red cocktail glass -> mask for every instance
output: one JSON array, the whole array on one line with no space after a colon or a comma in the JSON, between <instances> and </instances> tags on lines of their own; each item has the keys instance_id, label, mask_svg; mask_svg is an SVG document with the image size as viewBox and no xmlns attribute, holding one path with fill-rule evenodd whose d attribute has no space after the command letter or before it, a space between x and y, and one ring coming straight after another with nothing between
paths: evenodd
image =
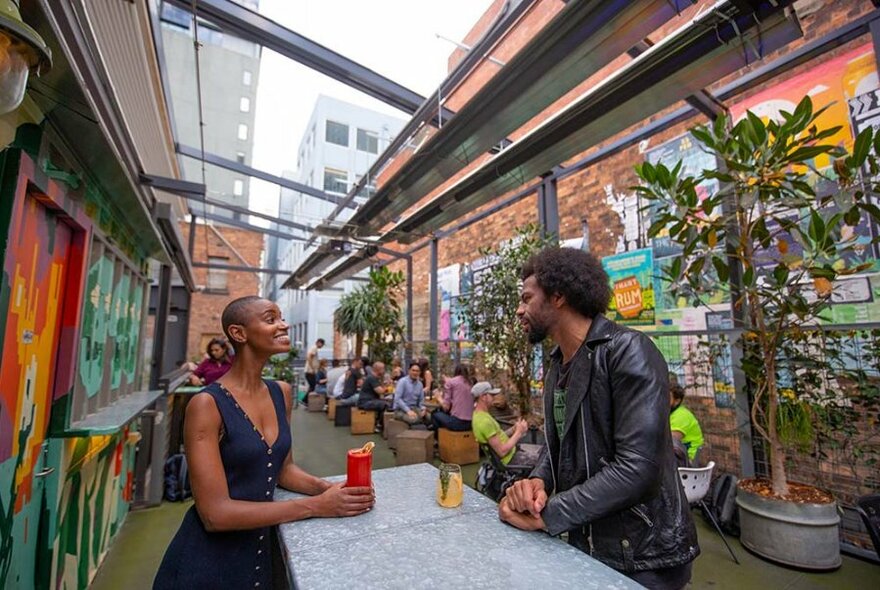
<instances>
[{"instance_id":1,"label":"red cocktail glass","mask_svg":"<svg viewBox=\"0 0 880 590\"><path fill-rule=\"evenodd\" d=\"M371 482L372 454L371 450L367 451L359 448L349 450L347 456L347 476L346 487L371 487Z\"/></svg>"}]
</instances>

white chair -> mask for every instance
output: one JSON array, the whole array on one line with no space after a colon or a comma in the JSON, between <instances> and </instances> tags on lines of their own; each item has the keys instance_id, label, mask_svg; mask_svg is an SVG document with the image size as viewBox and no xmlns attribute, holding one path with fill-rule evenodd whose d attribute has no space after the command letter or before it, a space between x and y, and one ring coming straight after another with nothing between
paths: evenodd
<instances>
[{"instance_id":1,"label":"white chair","mask_svg":"<svg viewBox=\"0 0 880 590\"><path fill-rule=\"evenodd\" d=\"M704 503L704 498L710 489L711 477L715 464L712 460L706 467L698 468L691 468L679 467L678 470L680 479L688 501L690 505L700 505L704 513L708 515L713 525L721 537L731 556L735 562L739 565L739 561L726 539L720 527L711 511L707 509Z\"/></svg>"}]
</instances>

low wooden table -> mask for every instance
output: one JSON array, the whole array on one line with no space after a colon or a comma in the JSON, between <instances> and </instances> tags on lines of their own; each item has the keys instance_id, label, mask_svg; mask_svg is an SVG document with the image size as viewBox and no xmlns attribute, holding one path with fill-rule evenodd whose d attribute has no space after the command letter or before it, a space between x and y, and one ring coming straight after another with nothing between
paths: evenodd
<instances>
[{"instance_id":1,"label":"low wooden table","mask_svg":"<svg viewBox=\"0 0 880 590\"><path fill-rule=\"evenodd\" d=\"M502 523L497 516L497 504L465 485L462 505L457 508L442 508L435 501L438 470L427 463L373 471L373 480L377 496L376 508L364 515L345 519L314 519L279 525L279 535L291 578L299 590L350 588L362 589L463 588L493 588L533 590L537 588L571 589L638 589L638 584L558 539L539 532L524 532ZM277 501L301 496L279 488L274 495ZM344 475L328 479L341 481Z\"/></svg>"}]
</instances>

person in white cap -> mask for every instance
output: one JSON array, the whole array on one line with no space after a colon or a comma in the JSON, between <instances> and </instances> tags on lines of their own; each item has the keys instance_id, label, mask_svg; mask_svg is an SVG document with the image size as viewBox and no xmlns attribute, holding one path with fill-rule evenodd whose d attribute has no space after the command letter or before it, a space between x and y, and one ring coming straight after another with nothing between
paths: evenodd
<instances>
[{"instance_id":1,"label":"person in white cap","mask_svg":"<svg viewBox=\"0 0 880 590\"><path fill-rule=\"evenodd\" d=\"M472 387L471 392L475 401L475 406L472 421L472 428L475 438L479 444L488 444L492 450L501 460L503 464L526 465L533 466L537 464L539 454L542 447L538 445L517 444L528 429L528 425L524 419L519 419L508 431L503 430L498 422L489 412L493 396L498 394L501 390L493 387L489 382L482 381L477 383Z\"/></svg>"}]
</instances>

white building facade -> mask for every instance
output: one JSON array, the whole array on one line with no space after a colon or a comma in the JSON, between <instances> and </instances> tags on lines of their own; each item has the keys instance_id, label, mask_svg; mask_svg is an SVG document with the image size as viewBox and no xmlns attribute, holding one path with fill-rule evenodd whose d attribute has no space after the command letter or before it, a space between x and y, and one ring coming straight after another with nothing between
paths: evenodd
<instances>
[{"instance_id":1,"label":"white building facade","mask_svg":"<svg viewBox=\"0 0 880 590\"><path fill-rule=\"evenodd\" d=\"M284 176L341 198L366 173L404 125L404 120L320 94L298 150L296 172L285 172ZM311 291L280 289L288 275L279 274L267 278L265 287L266 296L277 302L291 327L291 340L298 346L308 348L320 337L326 341L320 356L332 358L334 348L333 314L343 293L353 288L355 281L346 281L326 291ZM335 208L334 203L282 187L280 195L279 218L314 226L320 224ZM267 242L267 261L271 268L295 270L314 248L305 249L305 242L268 237ZM347 209L338 218L341 222L351 216L353 209Z\"/></svg>"}]
</instances>

